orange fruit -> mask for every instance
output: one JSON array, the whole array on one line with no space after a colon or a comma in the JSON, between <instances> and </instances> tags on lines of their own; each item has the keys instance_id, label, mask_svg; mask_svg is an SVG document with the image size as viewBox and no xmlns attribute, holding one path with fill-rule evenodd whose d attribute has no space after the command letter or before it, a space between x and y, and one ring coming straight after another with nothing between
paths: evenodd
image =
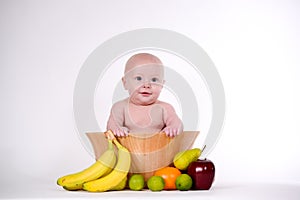
<instances>
[{"instance_id":1,"label":"orange fruit","mask_svg":"<svg viewBox=\"0 0 300 200\"><path fill-rule=\"evenodd\" d=\"M154 175L156 176L160 176L164 179L165 183L164 189L167 190L175 190L176 188L176 183L175 185L176 179L180 174L181 176L181 171L178 169L174 167L165 167L156 171Z\"/></svg>"}]
</instances>

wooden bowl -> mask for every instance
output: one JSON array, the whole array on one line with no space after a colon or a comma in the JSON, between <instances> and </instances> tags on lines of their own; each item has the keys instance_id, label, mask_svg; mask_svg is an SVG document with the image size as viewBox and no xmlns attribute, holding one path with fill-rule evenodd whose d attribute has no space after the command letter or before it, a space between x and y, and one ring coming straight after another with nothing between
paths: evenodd
<instances>
[{"instance_id":1,"label":"wooden bowl","mask_svg":"<svg viewBox=\"0 0 300 200\"><path fill-rule=\"evenodd\" d=\"M184 131L184 132L175 137L167 137L164 133L148 134L130 134L126 137L119 137L117 138L120 143L130 151L132 159L130 173L136 173L143 174L146 179L152 175L157 169L168 166L172 163L174 156L180 151L192 148L192 146L200 131ZM86 133L93 147L96 160L107 148L107 141L104 133L99 132L97 133Z\"/></svg>"}]
</instances>

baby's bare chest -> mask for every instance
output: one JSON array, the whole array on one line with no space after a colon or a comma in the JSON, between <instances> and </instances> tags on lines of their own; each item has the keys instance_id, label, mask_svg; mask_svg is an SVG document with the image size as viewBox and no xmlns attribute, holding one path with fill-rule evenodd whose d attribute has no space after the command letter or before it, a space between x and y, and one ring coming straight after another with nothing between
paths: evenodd
<instances>
[{"instance_id":1,"label":"baby's bare chest","mask_svg":"<svg viewBox=\"0 0 300 200\"><path fill-rule=\"evenodd\" d=\"M154 128L154 127L158 128L162 127L164 123L163 116L164 114L163 107L159 106L160 105L156 105L154 106L134 107L129 107L126 114L126 120L125 120L129 126L133 127L137 126L138 127L150 127Z\"/></svg>"}]
</instances>

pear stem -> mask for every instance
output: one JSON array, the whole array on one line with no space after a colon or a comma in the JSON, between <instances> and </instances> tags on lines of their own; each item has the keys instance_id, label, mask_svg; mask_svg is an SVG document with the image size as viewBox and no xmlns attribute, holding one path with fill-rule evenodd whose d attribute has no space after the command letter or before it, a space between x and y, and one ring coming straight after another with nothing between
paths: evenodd
<instances>
[{"instance_id":1,"label":"pear stem","mask_svg":"<svg viewBox=\"0 0 300 200\"><path fill-rule=\"evenodd\" d=\"M206 147L206 145L204 145L202 149L202 153Z\"/></svg>"}]
</instances>

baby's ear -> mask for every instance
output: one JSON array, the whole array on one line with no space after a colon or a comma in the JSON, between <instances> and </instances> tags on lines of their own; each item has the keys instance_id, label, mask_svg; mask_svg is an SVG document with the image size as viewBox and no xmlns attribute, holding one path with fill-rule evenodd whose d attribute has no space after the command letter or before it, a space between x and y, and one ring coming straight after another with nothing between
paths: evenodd
<instances>
[{"instance_id":1,"label":"baby's ear","mask_svg":"<svg viewBox=\"0 0 300 200\"><path fill-rule=\"evenodd\" d=\"M125 90L128 90L128 87L127 86L125 77L122 77L123 86Z\"/></svg>"}]
</instances>

